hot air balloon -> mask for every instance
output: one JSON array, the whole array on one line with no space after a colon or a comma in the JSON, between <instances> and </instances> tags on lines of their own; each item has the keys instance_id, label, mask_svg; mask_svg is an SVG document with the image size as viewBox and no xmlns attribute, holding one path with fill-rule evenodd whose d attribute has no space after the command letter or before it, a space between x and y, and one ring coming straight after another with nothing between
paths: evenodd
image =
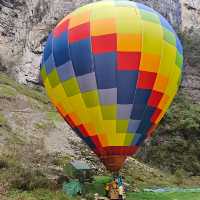
<instances>
[{"instance_id":1,"label":"hot air balloon","mask_svg":"<svg viewBox=\"0 0 200 200\"><path fill-rule=\"evenodd\" d=\"M151 137L155 128L166 112L172 101L178 89L182 75L183 55L182 45L174 30L164 17L152 9L142 4L129 1L115 1L109 0L92 3L79 8L68 15L59 23L49 35L44 51L41 66L41 76L48 95L53 104L64 119L76 133L96 154L110 171L115 172L119 171L127 157L135 154L145 139Z\"/></svg>"}]
</instances>

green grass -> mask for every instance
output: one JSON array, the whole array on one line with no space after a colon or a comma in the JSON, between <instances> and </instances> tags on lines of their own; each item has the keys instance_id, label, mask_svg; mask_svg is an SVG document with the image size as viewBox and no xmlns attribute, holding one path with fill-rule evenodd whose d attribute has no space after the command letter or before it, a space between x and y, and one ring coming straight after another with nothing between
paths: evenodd
<instances>
[{"instance_id":1,"label":"green grass","mask_svg":"<svg viewBox=\"0 0 200 200\"><path fill-rule=\"evenodd\" d=\"M28 191L23 192L19 190L12 191L8 193L7 198L9 200L57 200L77 200L81 198L70 198L66 196L67 195L60 191L51 191L47 189L38 189L40 190L36 190L27 192ZM200 198L200 193L185 192L169 193L171 192L164 193L160 193L142 192L138 192L136 193L129 193L127 196L127 200L199 200Z\"/></svg>"},{"instance_id":2,"label":"green grass","mask_svg":"<svg viewBox=\"0 0 200 200\"><path fill-rule=\"evenodd\" d=\"M160 169L164 169L180 177L181 171L183 176L189 174L189 176L199 176L200 174L199 152L200 150L200 105L194 102L184 90L181 90L176 97L172 105L156 130L152 139L151 144L146 148L145 155L143 161L144 161L152 166ZM140 152L138 155L142 155Z\"/></svg>"},{"instance_id":3,"label":"green grass","mask_svg":"<svg viewBox=\"0 0 200 200\"><path fill-rule=\"evenodd\" d=\"M108 183L112 181L112 177L110 176L94 176L95 182L96 183L100 183L104 184Z\"/></svg>"},{"instance_id":4,"label":"green grass","mask_svg":"<svg viewBox=\"0 0 200 200\"><path fill-rule=\"evenodd\" d=\"M47 117L49 120L56 121L62 121L63 120L59 113L53 108L52 109L52 110L47 113Z\"/></svg>"},{"instance_id":5,"label":"green grass","mask_svg":"<svg viewBox=\"0 0 200 200\"><path fill-rule=\"evenodd\" d=\"M5 126L7 125L7 121L3 114L1 112L0 115L0 127Z\"/></svg>"},{"instance_id":6,"label":"green grass","mask_svg":"<svg viewBox=\"0 0 200 200\"><path fill-rule=\"evenodd\" d=\"M71 159L71 157L67 155L54 155L54 159L52 160L52 164L57 165L55 166L64 167L68 162L69 164L69 162Z\"/></svg>"},{"instance_id":7,"label":"green grass","mask_svg":"<svg viewBox=\"0 0 200 200\"><path fill-rule=\"evenodd\" d=\"M49 122L48 122L43 121L39 122L34 125L35 127L35 128L44 130L47 129L45 130L52 128L52 129L56 127L55 126L53 123Z\"/></svg>"},{"instance_id":8,"label":"green grass","mask_svg":"<svg viewBox=\"0 0 200 200\"><path fill-rule=\"evenodd\" d=\"M28 88L27 86L16 83L17 82L11 79L7 77L9 76L3 75L5 74L0 73L0 83L1 87L3 84L4 88L3 86L4 92L6 89L9 95L12 93L13 95L15 91L19 93L32 98L41 102L48 105L49 101L47 97L43 92Z\"/></svg>"},{"instance_id":9,"label":"green grass","mask_svg":"<svg viewBox=\"0 0 200 200\"><path fill-rule=\"evenodd\" d=\"M45 189L39 189L41 190L36 190L28 192L27 191L23 192L19 191L11 191L8 195L8 200L73 200L72 198L68 198L63 192L59 191L52 191Z\"/></svg>"},{"instance_id":10,"label":"green grass","mask_svg":"<svg viewBox=\"0 0 200 200\"><path fill-rule=\"evenodd\" d=\"M200 193L184 192L170 193L158 193L144 192L141 192L137 193L132 193L128 194L127 199L128 200L199 200L200 198Z\"/></svg>"},{"instance_id":11,"label":"green grass","mask_svg":"<svg viewBox=\"0 0 200 200\"><path fill-rule=\"evenodd\" d=\"M13 88L10 86L2 84L0 84L0 97L15 97L17 95L17 91Z\"/></svg>"}]
</instances>

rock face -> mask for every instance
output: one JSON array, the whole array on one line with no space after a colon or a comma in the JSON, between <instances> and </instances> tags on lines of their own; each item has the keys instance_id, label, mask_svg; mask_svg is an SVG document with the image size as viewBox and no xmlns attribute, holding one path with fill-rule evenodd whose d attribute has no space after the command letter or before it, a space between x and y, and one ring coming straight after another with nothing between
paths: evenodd
<instances>
[{"instance_id":1,"label":"rock face","mask_svg":"<svg viewBox=\"0 0 200 200\"><path fill-rule=\"evenodd\" d=\"M93 0L21 0L0 0L0 57L1 63L0 69L9 72L18 82L27 84L28 83L38 83L39 67L44 41L46 40L48 34L58 21L75 8L92 1ZM178 0L174 0L169 4L167 0L158 2L157 0L141 0L138 2L142 2L158 10L173 23L175 27L178 27L181 23L180 5ZM178 15L174 15L176 10L178 10Z\"/></svg>"},{"instance_id":2,"label":"rock face","mask_svg":"<svg viewBox=\"0 0 200 200\"><path fill-rule=\"evenodd\" d=\"M0 55L3 65L7 67L7 71L13 75L19 82L24 83L31 82L38 83L39 65L42 51L43 47L42 46L47 37L48 33L60 18L61 18L75 7L74 1L50 0L12 0L8 1L2 0L0 2L0 45L1 43Z\"/></svg>"},{"instance_id":3,"label":"rock face","mask_svg":"<svg viewBox=\"0 0 200 200\"><path fill-rule=\"evenodd\" d=\"M96 0L0 0L0 70L11 74L18 82L26 84L39 84L39 66L44 43L49 33L56 24L61 19L70 12L81 5L91 2ZM200 12L198 2L199 0L159 0L136 0L137 2L141 2L157 10L169 20L176 29L183 29L187 27L196 26L200 24ZM186 70L186 73L190 72L190 70ZM188 82L183 84L188 86Z\"/></svg>"},{"instance_id":4,"label":"rock face","mask_svg":"<svg viewBox=\"0 0 200 200\"><path fill-rule=\"evenodd\" d=\"M182 88L188 92L190 96L191 99L195 102L200 103L200 71L199 67L197 68L192 67L188 65L185 69L184 79L182 83Z\"/></svg>"},{"instance_id":5,"label":"rock face","mask_svg":"<svg viewBox=\"0 0 200 200\"><path fill-rule=\"evenodd\" d=\"M182 19L183 23L182 26L182 30L186 29L187 28L196 27L200 27L200 7L199 0L183 0L181 1L182 7Z\"/></svg>"},{"instance_id":6,"label":"rock face","mask_svg":"<svg viewBox=\"0 0 200 200\"><path fill-rule=\"evenodd\" d=\"M190 41L192 38L194 45L193 43L193 47L187 49L187 51L190 51L191 53L186 52L186 65L187 65L185 69L184 80L182 83L182 87L187 90L190 95L190 96L195 102L200 103L200 67L198 59L199 61L200 49L199 51L200 36L199 32L200 28L200 4L199 0L183 0L181 1L182 5L182 31L185 33L190 34L189 39ZM190 57L190 61L187 60L188 54ZM192 62L190 62L195 60L197 60L196 63ZM190 54L193 52L193 55Z\"/></svg>"}]
</instances>

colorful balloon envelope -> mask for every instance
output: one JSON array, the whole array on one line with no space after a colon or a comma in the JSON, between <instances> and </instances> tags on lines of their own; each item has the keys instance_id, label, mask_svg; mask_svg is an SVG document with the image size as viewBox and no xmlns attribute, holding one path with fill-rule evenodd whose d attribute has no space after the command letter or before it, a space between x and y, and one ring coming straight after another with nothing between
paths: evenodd
<instances>
[{"instance_id":1,"label":"colorful balloon envelope","mask_svg":"<svg viewBox=\"0 0 200 200\"><path fill-rule=\"evenodd\" d=\"M111 171L117 171L122 167L126 157L135 154L145 139L152 136L153 131L166 112L174 97L179 87L182 72L183 56L182 46L175 32L169 23L159 13L148 7L138 3L127 1L102 1L86 5L76 10L64 18L55 28L49 36L44 51L41 66L41 76L49 97L54 105L65 120L71 127L87 144L99 157L107 168Z\"/></svg>"}]
</instances>

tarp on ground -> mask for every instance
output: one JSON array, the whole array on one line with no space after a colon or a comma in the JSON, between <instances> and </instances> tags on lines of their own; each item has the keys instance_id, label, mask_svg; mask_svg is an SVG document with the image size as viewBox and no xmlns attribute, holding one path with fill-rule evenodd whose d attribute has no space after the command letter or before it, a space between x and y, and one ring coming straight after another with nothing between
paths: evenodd
<instances>
[{"instance_id":1,"label":"tarp on ground","mask_svg":"<svg viewBox=\"0 0 200 200\"><path fill-rule=\"evenodd\" d=\"M63 185L63 191L69 196L75 196L80 193L82 193L81 183L80 185L79 181L73 180L75 181L70 181L69 183L65 182Z\"/></svg>"},{"instance_id":2,"label":"tarp on ground","mask_svg":"<svg viewBox=\"0 0 200 200\"><path fill-rule=\"evenodd\" d=\"M157 193L172 192L198 192L198 193L200 192L200 188L156 188L154 189L145 189L142 191L147 192L153 192Z\"/></svg>"}]
</instances>

